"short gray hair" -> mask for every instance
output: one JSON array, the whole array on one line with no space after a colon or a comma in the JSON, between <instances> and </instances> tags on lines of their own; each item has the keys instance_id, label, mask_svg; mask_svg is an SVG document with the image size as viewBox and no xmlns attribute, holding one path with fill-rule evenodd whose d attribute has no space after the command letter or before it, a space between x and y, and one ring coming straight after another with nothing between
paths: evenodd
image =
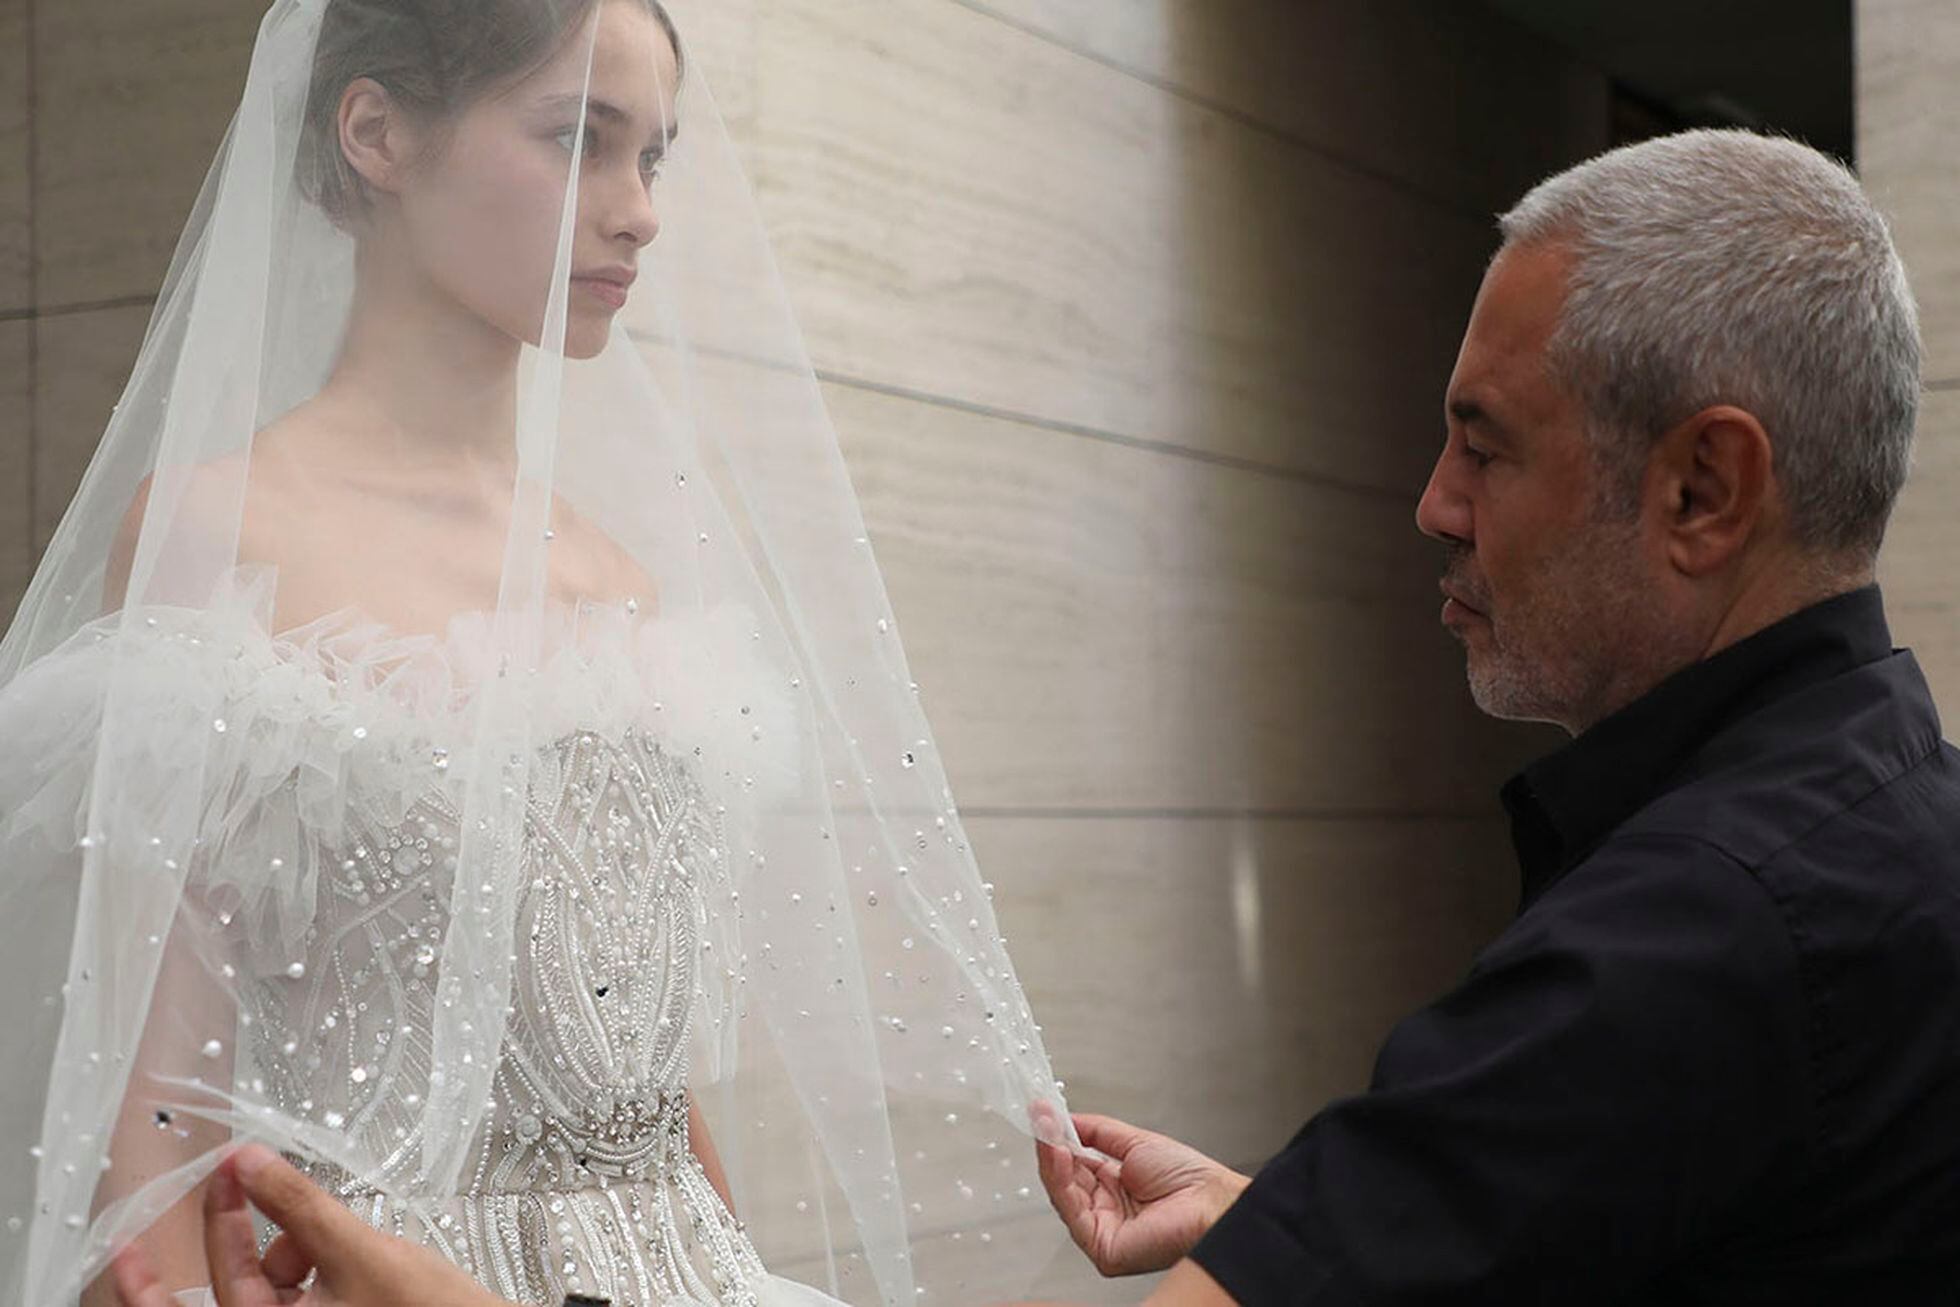
<instances>
[{"instance_id":1,"label":"short gray hair","mask_svg":"<svg viewBox=\"0 0 1960 1307\"><path fill-rule=\"evenodd\" d=\"M1694 130L1616 149L1542 182L1499 219L1505 246L1562 244L1575 255L1569 291L1550 345L1550 363L1585 404L1608 499L1630 512L1651 443L1670 427L1714 404L1734 404L1761 420L1773 440L1773 462L1799 546L1830 555L1875 556L1908 467L1920 390L1920 344L1916 307L1885 220L1844 165L1796 141L1735 130Z\"/></svg>"}]
</instances>

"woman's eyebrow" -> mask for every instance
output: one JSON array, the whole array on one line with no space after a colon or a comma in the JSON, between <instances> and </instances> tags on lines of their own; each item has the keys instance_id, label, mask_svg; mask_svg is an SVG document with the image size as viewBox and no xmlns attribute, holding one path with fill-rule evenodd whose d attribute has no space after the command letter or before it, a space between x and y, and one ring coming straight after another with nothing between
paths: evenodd
<instances>
[{"instance_id":1,"label":"woman's eyebrow","mask_svg":"<svg viewBox=\"0 0 1960 1307\"><path fill-rule=\"evenodd\" d=\"M595 97L588 99L577 93L566 93L547 97L540 103L548 109L576 110L583 101L587 119L627 125L631 123L632 115L609 101ZM669 145L678 137L678 123L670 121L662 124L652 138Z\"/></svg>"},{"instance_id":2,"label":"woman's eyebrow","mask_svg":"<svg viewBox=\"0 0 1960 1307\"><path fill-rule=\"evenodd\" d=\"M628 121L629 115L610 102L599 98L587 98L578 92L551 95L539 101L544 108L576 110L583 102L587 116L614 121Z\"/></svg>"}]
</instances>

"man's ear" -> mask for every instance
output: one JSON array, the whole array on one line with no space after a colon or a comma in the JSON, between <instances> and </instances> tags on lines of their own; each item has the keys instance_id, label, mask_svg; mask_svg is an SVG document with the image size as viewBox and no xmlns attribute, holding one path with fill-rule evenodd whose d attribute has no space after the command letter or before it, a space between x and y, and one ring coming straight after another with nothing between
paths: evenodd
<instances>
[{"instance_id":1,"label":"man's ear","mask_svg":"<svg viewBox=\"0 0 1960 1307\"><path fill-rule=\"evenodd\" d=\"M1718 571L1736 557L1782 510L1774 474L1772 441L1761 422L1745 410L1724 404L1703 409L1665 433L1657 443L1648 463L1645 498L1650 512L1657 512L1669 561L1684 575L1695 577Z\"/></svg>"},{"instance_id":2,"label":"man's ear","mask_svg":"<svg viewBox=\"0 0 1960 1307\"><path fill-rule=\"evenodd\" d=\"M387 195L398 191L409 159L412 133L389 92L372 78L357 78L348 85L341 96L337 117L339 146L348 164L369 190Z\"/></svg>"}]
</instances>

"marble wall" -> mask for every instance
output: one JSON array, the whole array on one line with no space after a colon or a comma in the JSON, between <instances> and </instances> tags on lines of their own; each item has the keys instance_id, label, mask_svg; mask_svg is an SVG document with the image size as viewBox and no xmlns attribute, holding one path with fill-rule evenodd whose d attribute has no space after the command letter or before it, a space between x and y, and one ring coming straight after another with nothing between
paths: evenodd
<instances>
[{"instance_id":1,"label":"marble wall","mask_svg":"<svg viewBox=\"0 0 1960 1307\"><path fill-rule=\"evenodd\" d=\"M1896 643L1914 647L1941 704L1960 704L1960 594L1953 585L1953 561L1960 553L1960 428L1960 202L1960 158L1953 146L1960 123L1960 11L1941 0L1860 0L1856 10L1858 151L1861 176L1890 219L1921 310L1926 388L1918 424L1915 466L1895 515L1880 565Z\"/></svg>"},{"instance_id":2,"label":"marble wall","mask_svg":"<svg viewBox=\"0 0 1960 1307\"><path fill-rule=\"evenodd\" d=\"M1395 1019L1451 981L1515 902L1515 879L1492 791L1507 769L1548 737L1490 724L1467 701L1458 649L1436 626L1436 550L1413 529L1413 508L1440 435L1440 394L1494 231L1490 215L1537 177L1604 144L1605 80L1468 5L1207 0L716 0L728 33L706 58L724 113L747 144L751 171L851 465L949 769L1021 970L1075 1103L1169 1129L1244 1166L1256 1165L1327 1098L1362 1087L1381 1036Z\"/></svg>"},{"instance_id":3,"label":"marble wall","mask_svg":"<svg viewBox=\"0 0 1960 1307\"><path fill-rule=\"evenodd\" d=\"M1502 205L1536 177L1604 143L1604 78L1468 4L1376 0L675 0L746 157L871 525L913 663L1021 971L1075 1104L1170 1130L1240 1166L1255 1166L1329 1097L1360 1088L1388 1025L1447 984L1507 917L1517 891L1493 790L1510 767L1551 739L1481 720L1463 691L1460 653L1435 622L1437 553L1413 528L1414 504L1441 433L1440 394ZM79 477L128 369L178 231L239 90L260 6L253 0L0 0L0 596L10 608ZM1933 132L1903 88L1894 94L1899 134ZM1926 190L1915 212L1928 229L1951 222ZM1890 19L1903 68L1909 23Z\"/></svg>"}]
</instances>

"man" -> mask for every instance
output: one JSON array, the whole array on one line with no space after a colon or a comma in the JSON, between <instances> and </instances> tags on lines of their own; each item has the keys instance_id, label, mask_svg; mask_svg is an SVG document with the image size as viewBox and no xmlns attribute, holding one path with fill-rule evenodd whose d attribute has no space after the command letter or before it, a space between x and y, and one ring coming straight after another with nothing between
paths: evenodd
<instances>
[{"instance_id":1,"label":"man","mask_svg":"<svg viewBox=\"0 0 1960 1307\"><path fill-rule=\"evenodd\" d=\"M1110 1163L1043 1149L1044 1181L1078 1243L1109 1275L1176 1265L1159 1298L1256 1304L1951 1303L1960 1289L1960 769L1911 654L1892 649L1872 575L1885 524L1906 470L1919 389L1916 314L1884 223L1846 171L1797 143L1732 132L1693 132L1616 151L1543 183L1500 221L1505 239L1480 291L1447 396L1448 438L1416 513L1421 529L1447 546L1442 620L1466 647L1471 693L1494 716L1556 722L1578 738L1504 787L1524 883L1521 912L1455 990L1399 1025L1381 1052L1369 1092L1328 1106L1252 1181L1160 1136L1094 1117L1081 1130Z\"/></svg>"},{"instance_id":2,"label":"man","mask_svg":"<svg viewBox=\"0 0 1960 1307\"><path fill-rule=\"evenodd\" d=\"M1076 1118L1092 1156L1042 1148L1043 1181L1076 1240L1107 1275L1172 1268L1152 1301L1167 1303L1949 1303L1960 1285L1960 900L1960 771L1911 654L1892 650L1872 575L1885 524L1905 474L1919 389L1916 315L1885 226L1848 172L1797 144L1735 132L1693 132L1619 150L1545 182L1501 220L1505 241L1481 288L1446 399L1447 439L1417 513L1418 525L1447 547L1442 620L1465 645L1472 695L1493 715L1557 722L1577 738L1504 787L1524 882L1521 911L1455 990L1399 1025L1382 1050L1369 1092L1328 1106L1253 1180L1167 1138L1098 1116Z\"/></svg>"},{"instance_id":3,"label":"man","mask_svg":"<svg viewBox=\"0 0 1960 1307\"><path fill-rule=\"evenodd\" d=\"M511 1307L465 1273L426 1248L378 1232L262 1144L249 1144L225 1159L206 1183L204 1202L205 1253L218 1307L266 1307L297 1302L309 1307ZM116 1260L112 1273L123 1307L178 1307L178 1300L163 1287L138 1245L130 1244ZM260 1257L249 1201L284 1230ZM318 1272L302 1299L297 1287Z\"/></svg>"}]
</instances>

